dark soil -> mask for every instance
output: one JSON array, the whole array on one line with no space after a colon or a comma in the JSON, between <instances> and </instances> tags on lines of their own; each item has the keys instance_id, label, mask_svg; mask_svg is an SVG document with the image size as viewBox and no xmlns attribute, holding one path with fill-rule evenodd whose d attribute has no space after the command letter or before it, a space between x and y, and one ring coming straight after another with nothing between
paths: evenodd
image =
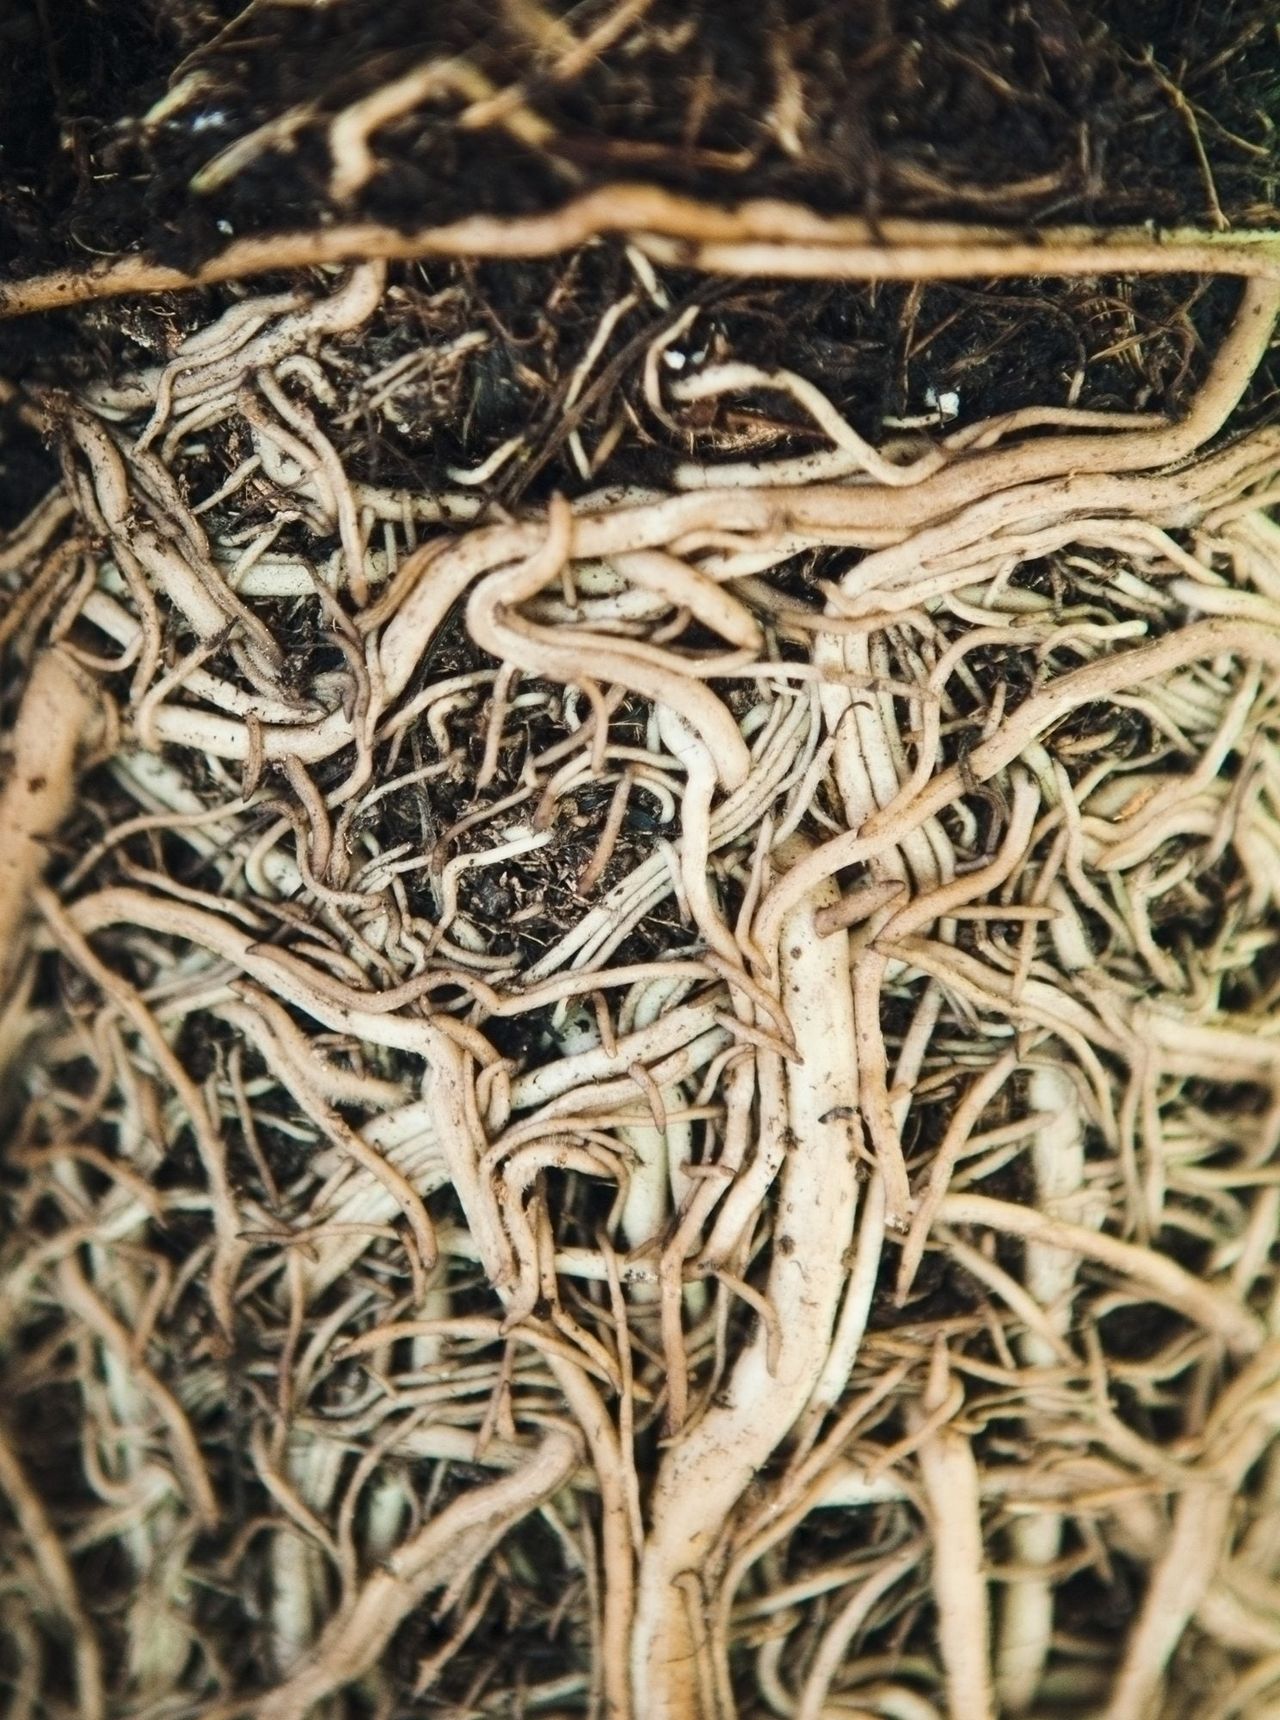
<instances>
[{"instance_id":1,"label":"dark soil","mask_svg":"<svg viewBox=\"0 0 1280 1720\"><path fill-rule=\"evenodd\" d=\"M744 9L720 0L658 0L583 69L567 79L514 19L534 15L580 39L612 14L604 0L522 9L476 0L348 0L321 6L200 0L14 0L0 18L0 273L13 278L131 252L194 267L238 237L367 218L413 229L476 213L527 214L618 179L646 181L708 198L789 197L827 212L948 217L1029 227L1060 222L1267 225L1280 223L1280 43L1268 0L873 0L774 0ZM626 435L594 481L665 485L673 458L698 450L695 416L686 447L645 423L640 360L654 333L697 303L688 347L794 369L818 381L862 434L881 439L883 417L921 412L929 391L959 394L961 419L1033 402L1087 406L1176 409L1230 313L1237 288L1176 280L941 283L923 288L664 277L669 312L646 301L620 320L573 411L564 410L568 382L610 304L636 285L620 241L544 261L405 265L391 272L400 291L361 338L362 356L387 362L411 345L481 327L492 337L448 378L352 425L343 454L357 476L433 490L451 463L471 463L532 424L531 451L498 474L492 495L506 507L584 486L565 446L576 429L590 449L622 408L644 428ZM233 287L0 322L0 382L66 384L156 361L237 293ZM465 65L500 91L515 88L547 133L535 149L499 125L467 130L464 97L439 93L373 134L378 171L351 204L331 202L329 126L345 108L409 69L439 58ZM56 476L40 440L6 407L0 415L0 531L20 520ZM213 190L192 189L222 153L256 135L262 144ZM749 414L751 428L777 423L772 453L788 452L788 417L771 398Z\"/></svg>"},{"instance_id":2,"label":"dark soil","mask_svg":"<svg viewBox=\"0 0 1280 1720\"><path fill-rule=\"evenodd\" d=\"M515 22L525 13L481 0L351 0L316 7L217 0L15 0L0 23L0 173L0 260L11 274L131 249L190 266L221 248L227 238L355 216L416 228L479 212L524 214L613 179L643 179L712 198L789 197L829 211L953 216L1010 222L1203 223L1219 210L1237 226L1274 222L1280 141L1274 122L1280 83L1274 10L1261 0L773 0L747 8L719 0L654 0L640 18L574 76L556 71L558 52ZM329 124L341 110L407 70L434 59L461 61L500 91L516 86L548 135L535 146L515 141L505 126L460 127L467 97L443 92L377 132L380 170L353 207L335 208L329 198ZM225 149L287 115L290 121L221 186L194 192L191 184ZM613 8L555 1L537 10L550 37L561 18L580 39ZM184 93L155 118L154 106L179 84Z\"/></svg>"}]
</instances>

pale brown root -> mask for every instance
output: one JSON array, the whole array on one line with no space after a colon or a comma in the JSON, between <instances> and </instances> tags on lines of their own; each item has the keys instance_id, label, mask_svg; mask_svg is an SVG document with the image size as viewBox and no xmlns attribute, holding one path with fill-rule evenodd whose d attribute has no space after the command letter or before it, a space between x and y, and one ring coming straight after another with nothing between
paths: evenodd
<instances>
[{"instance_id":1,"label":"pale brown root","mask_svg":"<svg viewBox=\"0 0 1280 1720\"><path fill-rule=\"evenodd\" d=\"M75 799L78 765L100 722L101 704L86 679L65 654L55 650L41 656L26 687L14 732L13 753L8 779L0 799L0 979L8 980L21 960L33 891L47 865L50 841L55 838Z\"/></svg>"},{"instance_id":2,"label":"pale brown root","mask_svg":"<svg viewBox=\"0 0 1280 1720\"><path fill-rule=\"evenodd\" d=\"M566 251L604 233L628 233L656 261L732 274L791 274L813 278L908 279L1142 272L1232 274L1280 279L1280 237L1270 232L1222 233L1172 230L1155 238L1146 230L1040 229L1033 245L1014 232L937 222L824 218L794 205L758 200L729 209L640 184L621 183L592 191L549 214L509 218L477 216L413 234L365 223L236 241L193 274L134 258L75 272L58 272L0 289L0 317L57 309L96 297L171 291L267 272L336 262L439 256L540 256Z\"/></svg>"},{"instance_id":3,"label":"pale brown root","mask_svg":"<svg viewBox=\"0 0 1280 1720\"><path fill-rule=\"evenodd\" d=\"M370 1575L346 1611L334 1617L296 1675L283 1685L255 1699L251 1710L241 1703L221 1710L222 1716L251 1712L262 1720L302 1720L325 1697L361 1676L378 1658L402 1621L430 1592L463 1586L507 1532L562 1487L579 1458L577 1440L562 1431L551 1431L520 1470L473 1490L443 1510L390 1556L384 1568Z\"/></svg>"},{"instance_id":4,"label":"pale brown root","mask_svg":"<svg viewBox=\"0 0 1280 1720\"><path fill-rule=\"evenodd\" d=\"M815 1387L829 1345L842 1287L841 1261L852 1236L855 1205L851 1138L846 1114L857 1089L851 999L847 983L847 942L842 932L820 940L811 918L831 892L799 907L783 932L782 995L808 1060L787 1070L787 1123L797 1143L780 1175L775 1235L798 1246L776 1249L767 1289L783 1337L774 1369L768 1367L768 1337L762 1327L733 1370L722 1407L711 1407L696 1426L677 1439L661 1464L651 1507L652 1523L641 1562L632 1653L633 1689L655 1720L675 1720L706 1711L703 1695L709 1645L700 1640L701 1608L692 1609L679 1579L687 1579L699 1595L713 1578L705 1566L717 1536L754 1473L790 1431Z\"/></svg>"},{"instance_id":5,"label":"pale brown root","mask_svg":"<svg viewBox=\"0 0 1280 1720\"><path fill-rule=\"evenodd\" d=\"M17 1520L21 1532L32 1555L50 1601L61 1612L72 1635L75 1674L82 1720L105 1720L107 1695L100 1646L78 1591L75 1578L61 1542L7 1439L0 1433L0 1485Z\"/></svg>"}]
</instances>

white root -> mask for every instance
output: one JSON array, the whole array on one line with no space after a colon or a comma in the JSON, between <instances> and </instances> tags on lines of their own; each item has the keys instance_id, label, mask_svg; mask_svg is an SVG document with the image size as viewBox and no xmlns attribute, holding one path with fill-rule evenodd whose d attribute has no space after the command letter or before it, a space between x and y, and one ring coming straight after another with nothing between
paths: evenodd
<instances>
[{"instance_id":1,"label":"white root","mask_svg":"<svg viewBox=\"0 0 1280 1720\"><path fill-rule=\"evenodd\" d=\"M831 896L828 891L798 908L784 926L781 957L782 995L803 1061L787 1067L785 1116L772 1125L792 1131L779 1181L772 1264L766 1292L782 1337L774 1367L768 1365L766 1332L761 1327L734 1367L723 1398L663 1457L651 1504L651 1526L640 1567L630 1675L638 1698L643 1691L653 1720L673 1720L699 1710L706 1650L680 1584L685 1577L699 1587L711 1579L706 1562L726 1517L764 1461L785 1438L813 1392L828 1351L843 1282L841 1262L853 1234L856 1195L849 1116L857 1094L847 941L842 933L820 940L813 925L812 912Z\"/></svg>"},{"instance_id":2,"label":"white root","mask_svg":"<svg viewBox=\"0 0 1280 1720\"><path fill-rule=\"evenodd\" d=\"M948 1711L952 1720L993 1720L995 1709L990 1670L988 1593L985 1575L979 1475L969 1440L954 1425L933 1425L919 1444L918 1455L926 1514L932 1539L932 1584L938 1612L939 1645L946 1676ZM946 1345L939 1343L932 1358L928 1383L919 1403L922 1425L949 1400Z\"/></svg>"},{"instance_id":3,"label":"white root","mask_svg":"<svg viewBox=\"0 0 1280 1720\"><path fill-rule=\"evenodd\" d=\"M75 800L78 765L100 722L101 705L86 679L63 653L55 650L42 656L26 688L14 731L12 762L0 804L0 979L9 979L22 958L23 928L29 917L32 892L42 876L48 857L47 843L57 834Z\"/></svg>"},{"instance_id":4,"label":"white root","mask_svg":"<svg viewBox=\"0 0 1280 1720\"><path fill-rule=\"evenodd\" d=\"M1024 1714L1033 1707L1049 1651L1054 1618L1054 1588L1051 1576L1033 1576L1036 1567L1051 1567L1060 1554L1063 1520L1060 1514L1047 1509L1037 1515L1014 1518L1008 1533L1010 1556L1027 1574L1005 1586L996 1657L996 1677L1002 1708L1012 1715ZM1039 1202L1051 1216L1083 1218L1084 1122L1078 1089L1064 1069L1042 1062L1031 1072L1027 1097L1030 1108L1045 1118L1032 1137L1031 1156ZM1031 1239L1024 1248L1024 1284L1040 1307L1050 1331L1062 1339L1071 1331L1079 1260L1066 1251ZM1027 1332L1020 1346L1030 1366L1051 1366L1058 1358L1051 1343L1038 1333ZM1094 1209L1101 1218L1100 1202L1094 1202Z\"/></svg>"},{"instance_id":5,"label":"white root","mask_svg":"<svg viewBox=\"0 0 1280 1720\"><path fill-rule=\"evenodd\" d=\"M511 1528L561 1488L578 1461L579 1447L572 1435L553 1429L518 1471L474 1489L444 1509L390 1556L383 1567L369 1576L348 1609L333 1618L303 1665L286 1683L258 1698L252 1711L262 1720L303 1720L326 1696L356 1679L375 1662L403 1619L431 1592L462 1585Z\"/></svg>"}]
</instances>

